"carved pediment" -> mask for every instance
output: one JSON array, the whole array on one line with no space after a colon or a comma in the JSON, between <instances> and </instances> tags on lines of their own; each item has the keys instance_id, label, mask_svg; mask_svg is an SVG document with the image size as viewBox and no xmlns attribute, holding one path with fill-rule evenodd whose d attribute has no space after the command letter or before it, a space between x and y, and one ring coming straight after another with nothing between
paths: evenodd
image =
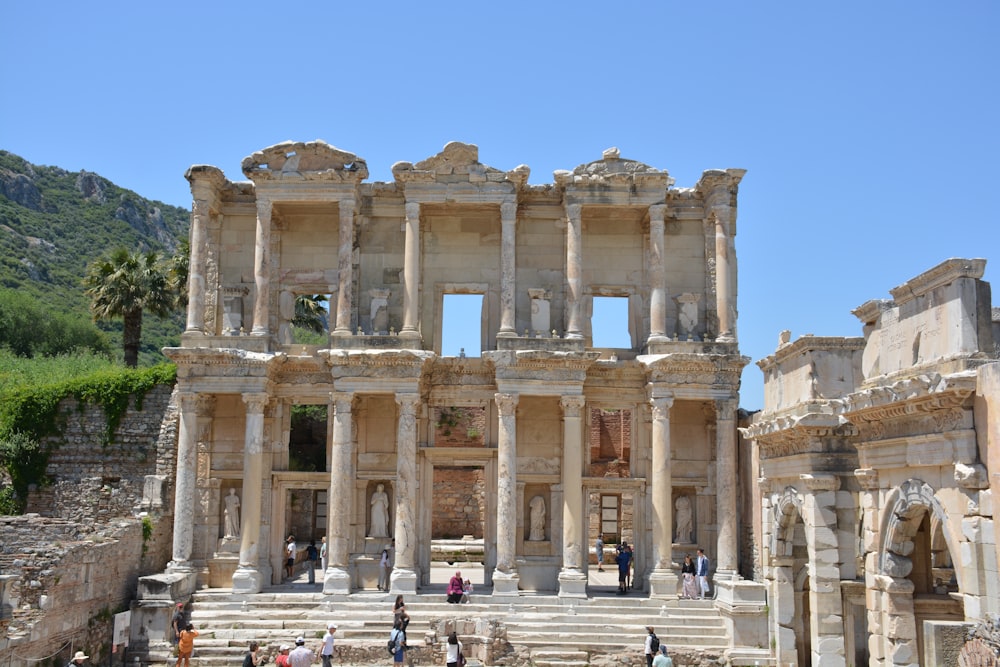
<instances>
[{"instance_id":1,"label":"carved pediment","mask_svg":"<svg viewBox=\"0 0 1000 667\"><path fill-rule=\"evenodd\" d=\"M585 185L602 183L609 184L632 181L638 178L642 180L652 180L665 189L674 184L675 180L671 178L666 170L659 170L648 165L635 160L621 158L618 148L609 148L604 151L600 160L579 165L571 172L563 170L554 173L556 183L564 187L572 183Z\"/></svg>"},{"instance_id":2,"label":"carved pediment","mask_svg":"<svg viewBox=\"0 0 1000 667\"><path fill-rule=\"evenodd\" d=\"M500 182L509 181L519 188L526 184L530 171L526 165L520 165L508 173L483 164L478 161L478 146L459 142L449 142L440 153L416 163L401 161L392 165L392 172L396 182L426 182L441 181L446 183L465 181L472 183Z\"/></svg>"},{"instance_id":3,"label":"carved pediment","mask_svg":"<svg viewBox=\"0 0 1000 667\"><path fill-rule=\"evenodd\" d=\"M319 180L323 179L359 182L368 177L368 169L364 160L355 155L332 146L321 140L309 142L298 142L288 141L273 145L244 158L242 168L245 175L252 180L261 180L287 178L299 178L309 180Z\"/></svg>"}]
</instances>

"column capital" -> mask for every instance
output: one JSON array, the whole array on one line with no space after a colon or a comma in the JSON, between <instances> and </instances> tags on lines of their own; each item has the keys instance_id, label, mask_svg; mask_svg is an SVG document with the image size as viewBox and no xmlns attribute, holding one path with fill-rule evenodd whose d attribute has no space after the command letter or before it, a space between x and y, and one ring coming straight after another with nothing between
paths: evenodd
<instances>
[{"instance_id":1,"label":"column capital","mask_svg":"<svg viewBox=\"0 0 1000 667\"><path fill-rule=\"evenodd\" d=\"M273 203L271 199L264 197L258 195L256 199L256 208L258 217L261 218L265 217L270 219L273 209Z\"/></svg>"},{"instance_id":2,"label":"column capital","mask_svg":"<svg viewBox=\"0 0 1000 667\"><path fill-rule=\"evenodd\" d=\"M247 407L247 412L250 414L259 414L263 415L266 406L269 400L268 394L260 392L256 392L254 393L246 393L242 394L242 398Z\"/></svg>"},{"instance_id":3,"label":"column capital","mask_svg":"<svg viewBox=\"0 0 1000 667\"><path fill-rule=\"evenodd\" d=\"M421 204L419 202L407 201L404 206L406 221L419 220Z\"/></svg>"},{"instance_id":4,"label":"column capital","mask_svg":"<svg viewBox=\"0 0 1000 667\"><path fill-rule=\"evenodd\" d=\"M717 420L732 420L735 418L737 409L737 403L735 398L729 398L725 399L719 399L715 401L716 417Z\"/></svg>"},{"instance_id":5,"label":"column capital","mask_svg":"<svg viewBox=\"0 0 1000 667\"><path fill-rule=\"evenodd\" d=\"M653 419L669 419L669 412L674 402L674 397L655 397L648 400L652 408Z\"/></svg>"},{"instance_id":6,"label":"column capital","mask_svg":"<svg viewBox=\"0 0 1000 667\"><path fill-rule=\"evenodd\" d=\"M663 204L654 204L649 207L649 217L651 223L664 223L667 207Z\"/></svg>"},{"instance_id":7,"label":"column capital","mask_svg":"<svg viewBox=\"0 0 1000 667\"><path fill-rule=\"evenodd\" d=\"M215 396L210 394L198 393L196 401L196 411L199 416L210 416L214 410L216 402Z\"/></svg>"},{"instance_id":8,"label":"column capital","mask_svg":"<svg viewBox=\"0 0 1000 667\"><path fill-rule=\"evenodd\" d=\"M500 204L501 219L502 223L516 223L518 205L516 201L507 201Z\"/></svg>"},{"instance_id":9,"label":"column capital","mask_svg":"<svg viewBox=\"0 0 1000 667\"><path fill-rule=\"evenodd\" d=\"M178 404L182 411L187 412L191 412L196 411L198 407L200 394L196 392L183 391L178 393Z\"/></svg>"},{"instance_id":10,"label":"column capital","mask_svg":"<svg viewBox=\"0 0 1000 667\"><path fill-rule=\"evenodd\" d=\"M421 398L419 394L415 393L396 393L394 396L395 401L400 407L401 411L408 413L414 413L416 408L421 403Z\"/></svg>"},{"instance_id":11,"label":"column capital","mask_svg":"<svg viewBox=\"0 0 1000 667\"><path fill-rule=\"evenodd\" d=\"M582 212L582 206L578 204L570 204L565 206L566 218L572 223L578 224L581 220Z\"/></svg>"},{"instance_id":12,"label":"column capital","mask_svg":"<svg viewBox=\"0 0 1000 667\"><path fill-rule=\"evenodd\" d=\"M350 413L354 396L354 392L332 392L328 395L330 396L330 401L334 406L336 413Z\"/></svg>"},{"instance_id":13,"label":"column capital","mask_svg":"<svg viewBox=\"0 0 1000 667\"><path fill-rule=\"evenodd\" d=\"M500 412L501 416L512 416L514 413L519 401L519 394L513 393L496 393L494 398Z\"/></svg>"},{"instance_id":14,"label":"column capital","mask_svg":"<svg viewBox=\"0 0 1000 667\"><path fill-rule=\"evenodd\" d=\"M356 200L353 198L348 197L338 200L338 206L340 215L342 216L349 211L353 217Z\"/></svg>"},{"instance_id":15,"label":"column capital","mask_svg":"<svg viewBox=\"0 0 1000 667\"><path fill-rule=\"evenodd\" d=\"M564 416L569 417L580 417L583 409L586 403L585 397L581 395L573 395L567 396L565 395L560 397L560 404L563 410Z\"/></svg>"}]
</instances>

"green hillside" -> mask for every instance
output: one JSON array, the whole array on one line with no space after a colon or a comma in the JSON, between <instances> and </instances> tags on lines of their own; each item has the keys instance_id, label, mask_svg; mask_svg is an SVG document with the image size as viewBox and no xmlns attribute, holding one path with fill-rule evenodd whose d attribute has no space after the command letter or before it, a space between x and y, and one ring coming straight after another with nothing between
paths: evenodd
<instances>
[{"instance_id":1,"label":"green hillside","mask_svg":"<svg viewBox=\"0 0 1000 667\"><path fill-rule=\"evenodd\" d=\"M11 289L30 297L55 315L89 316L89 306L81 283L88 263L117 246L123 246L131 250L154 250L167 257L174 254L181 238L187 238L190 215L186 209L148 200L97 175L86 171L70 172L57 167L33 165L17 155L0 150L0 293ZM178 344L184 316L179 312L166 320L149 315L144 318L140 364L147 365L164 361L160 348ZM100 328L108 333L112 349L121 358L121 322L99 323Z\"/></svg>"}]
</instances>

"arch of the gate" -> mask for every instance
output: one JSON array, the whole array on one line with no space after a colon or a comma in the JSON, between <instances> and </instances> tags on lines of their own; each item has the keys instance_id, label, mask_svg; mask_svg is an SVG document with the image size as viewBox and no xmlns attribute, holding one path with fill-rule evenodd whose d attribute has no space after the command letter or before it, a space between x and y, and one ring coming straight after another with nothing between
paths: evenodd
<instances>
[{"instance_id":1,"label":"arch of the gate","mask_svg":"<svg viewBox=\"0 0 1000 667\"><path fill-rule=\"evenodd\" d=\"M913 568L914 539L925 513L929 514L932 524L941 528L940 533L951 556L958 553L955 537L950 529L947 513L930 485L918 479L910 479L891 491L886 497L880 524L880 541L875 572L869 575L868 586L880 592L877 596L869 596L869 617L873 616L880 622L868 625L880 649L872 657L881 657L886 665L918 665L917 632L913 601L914 585L909 576ZM959 580L960 592L964 588Z\"/></svg>"},{"instance_id":2,"label":"arch of the gate","mask_svg":"<svg viewBox=\"0 0 1000 667\"><path fill-rule=\"evenodd\" d=\"M798 518L803 522L808 558L810 616L808 623L813 664L846 665L843 619L843 605L840 587L840 577L835 484L835 478L824 484L810 478L812 488L799 489L790 485L773 498L773 529L770 538L770 559L774 613L775 656L780 664L793 664L797 661L795 636L790 631L795 611L796 582L794 569L794 529Z\"/></svg>"}]
</instances>

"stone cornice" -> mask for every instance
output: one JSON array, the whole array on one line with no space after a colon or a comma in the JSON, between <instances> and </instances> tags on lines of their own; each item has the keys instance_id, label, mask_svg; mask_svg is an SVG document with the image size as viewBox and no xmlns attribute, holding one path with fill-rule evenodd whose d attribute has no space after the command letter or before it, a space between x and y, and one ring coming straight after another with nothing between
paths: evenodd
<instances>
[{"instance_id":1,"label":"stone cornice","mask_svg":"<svg viewBox=\"0 0 1000 667\"><path fill-rule=\"evenodd\" d=\"M489 189L489 185L506 184L511 188L506 192L515 192L525 188L531 170L525 165L520 165L513 170L506 172L481 164L478 160L478 149L476 145L459 142L449 142L440 153L415 164L403 161L395 163L391 168L396 183L409 192L409 186L422 184L428 187L419 188L421 192L431 189L451 190L457 185L473 186L477 190L485 186Z\"/></svg>"},{"instance_id":2,"label":"stone cornice","mask_svg":"<svg viewBox=\"0 0 1000 667\"><path fill-rule=\"evenodd\" d=\"M218 376L222 377L245 376L265 376L269 374L275 362L283 360L285 355L250 351L234 348L164 348L162 352L178 366L178 377L183 378L197 376Z\"/></svg>"},{"instance_id":3,"label":"stone cornice","mask_svg":"<svg viewBox=\"0 0 1000 667\"><path fill-rule=\"evenodd\" d=\"M759 360L756 364L762 371L766 372L777 364L808 351L816 350L831 351L835 350L844 351L864 350L865 340L861 337L824 337L807 334L792 342L779 346L774 354Z\"/></svg>"},{"instance_id":4,"label":"stone cornice","mask_svg":"<svg viewBox=\"0 0 1000 667\"><path fill-rule=\"evenodd\" d=\"M682 354L641 355L636 358L645 368L648 382L678 385L695 385L733 390L739 387L741 371L750 361L749 357L734 355L707 355L680 353Z\"/></svg>"},{"instance_id":5,"label":"stone cornice","mask_svg":"<svg viewBox=\"0 0 1000 667\"><path fill-rule=\"evenodd\" d=\"M974 259L952 258L945 261L901 285L889 290L897 305L901 305L934 289L948 284L957 279L964 278L979 279L983 277L986 259Z\"/></svg>"},{"instance_id":6,"label":"stone cornice","mask_svg":"<svg viewBox=\"0 0 1000 667\"><path fill-rule=\"evenodd\" d=\"M959 374L944 376L933 373L905 378L891 384L863 389L833 402L838 413L853 422L881 422L891 420L912 418L916 414L961 407L974 394L976 387L976 371L967 371Z\"/></svg>"},{"instance_id":7,"label":"stone cornice","mask_svg":"<svg viewBox=\"0 0 1000 667\"><path fill-rule=\"evenodd\" d=\"M309 142L284 142L273 145L244 158L242 165L243 173L255 183L270 180L302 180L358 183L368 177L368 170L365 161L353 154L334 147L321 140Z\"/></svg>"}]
</instances>

